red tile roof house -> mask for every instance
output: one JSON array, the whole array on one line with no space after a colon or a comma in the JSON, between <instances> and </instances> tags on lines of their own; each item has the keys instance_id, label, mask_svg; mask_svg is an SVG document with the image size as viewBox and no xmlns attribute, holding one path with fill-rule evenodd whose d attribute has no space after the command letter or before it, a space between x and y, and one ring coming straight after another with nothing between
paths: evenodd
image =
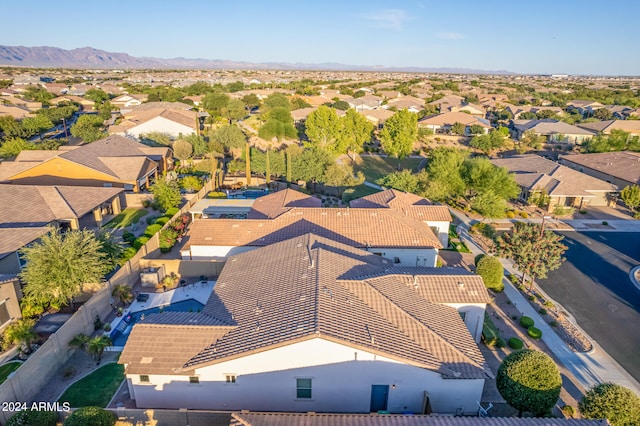
<instances>
[{"instance_id":1,"label":"red tile roof house","mask_svg":"<svg viewBox=\"0 0 640 426\"><path fill-rule=\"evenodd\" d=\"M226 263L202 312L167 312L151 315L135 325L119 360L124 365L130 394L139 408L170 408L305 412L347 412L364 413L381 410L422 413L428 405L436 413L476 414L486 378L492 377L474 338L481 330L485 307L490 299L481 278L465 270L453 268L423 268L395 266L392 260L312 234L306 234L232 257Z\"/></svg>"},{"instance_id":2,"label":"red tile roof house","mask_svg":"<svg viewBox=\"0 0 640 426\"><path fill-rule=\"evenodd\" d=\"M330 239L375 253L388 258L400 265L435 267L439 249L448 245L447 236L451 216L446 206L432 205L423 198L393 190L389 190L360 199L351 203L354 208L320 208L320 200L293 190L284 190L257 199L246 219L197 219L192 223L187 241L181 251L182 258L192 260L224 260L228 256L268 245L310 232Z\"/></svg>"}]
</instances>

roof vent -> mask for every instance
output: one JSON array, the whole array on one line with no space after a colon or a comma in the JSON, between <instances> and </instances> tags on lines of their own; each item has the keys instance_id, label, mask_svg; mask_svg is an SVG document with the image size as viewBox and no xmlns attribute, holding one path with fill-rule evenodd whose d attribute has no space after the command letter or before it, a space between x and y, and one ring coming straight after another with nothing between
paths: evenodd
<instances>
[{"instance_id":1,"label":"roof vent","mask_svg":"<svg viewBox=\"0 0 640 426\"><path fill-rule=\"evenodd\" d=\"M151 364L153 360L153 357L142 357L140 363L143 364Z\"/></svg>"},{"instance_id":2,"label":"roof vent","mask_svg":"<svg viewBox=\"0 0 640 426\"><path fill-rule=\"evenodd\" d=\"M299 297L299 301L305 301L306 299L306 295L302 294Z\"/></svg>"},{"instance_id":3,"label":"roof vent","mask_svg":"<svg viewBox=\"0 0 640 426\"><path fill-rule=\"evenodd\" d=\"M460 281L458 281L457 284L460 290L464 290L464 283Z\"/></svg>"},{"instance_id":4,"label":"roof vent","mask_svg":"<svg viewBox=\"0 0 640 426\"><path fill-rule=\"evenodd\" d=\"M417 282L417 277L415 274L413 277L413 286L415 290L416 288L416 291L419 287L418 280Z\"/></svg>"},{"instance_id":5,"label":"roof vent","mask_svg":"<svg viewBox=\"0 0 640 426\"><path fill-rule=\"evenodd\" d=\"M255 331L259 331L260 329L260 322L256 322L256 324Z\"/></svg>"}]
</instances>

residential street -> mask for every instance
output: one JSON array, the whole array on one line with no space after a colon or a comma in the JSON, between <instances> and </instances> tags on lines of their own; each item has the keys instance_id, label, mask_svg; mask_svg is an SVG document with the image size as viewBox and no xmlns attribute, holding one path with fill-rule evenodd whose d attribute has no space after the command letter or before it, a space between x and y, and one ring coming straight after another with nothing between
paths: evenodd
<instances>
[{"instance_id":1,"label":"residential street","mask_svg":"<svg viewBox=\"0 0 640 426\"><path fill-rule=\"evenodd\" d=\"M640 332L638 328L640 321L640 290L634 287L629 279L629 270L640 263L640 233L602 232L564 232L565 244L570 247L565 256L567 260L559 270L551 272L548 279L537 281L545 292L564 306L584 330L634 377L640 380Z\"/></svg>"}]
</instances>

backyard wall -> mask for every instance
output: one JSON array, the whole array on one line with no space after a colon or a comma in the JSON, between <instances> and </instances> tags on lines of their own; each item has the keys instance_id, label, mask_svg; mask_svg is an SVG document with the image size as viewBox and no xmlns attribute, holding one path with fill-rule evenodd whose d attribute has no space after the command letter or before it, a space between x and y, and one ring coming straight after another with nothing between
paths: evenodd
<instances>
[{"instance_id":1,"label":"backyard wall","mask_svg":"<svg viewBox=\"0 0 640 426\"><path fill-rule=\"evenodd\" d=\"M156 233L148 242L107 281L103 285L84 305L33 354L0 386L0 401L17 401L29 404L36 401L39 393L46 383L54 378L71 356L75 349L69 349L68 342L79 333L90 335L94 332L94 321L97 314L103 321L113 311L110 304L112 290L116 285L123 284L131 287L139 280L141 267L144 262L143 258L147 256L157 256L159 252L159 233ZM174 216L172 220L187 212L192 205L207 194L212 188L212 182L208 181L202 189ZM4 424L14 413L0 411L0 423ZM199 266L191 269L207 271L209 273L198 273L198 275L214 276L213 271L218 269L209 269Z\"/></svg>"},{"instance_id":2,"label":"backyard wall","mask_svg":"<svg viewBox=\"0 0 640 426\"><path fill-rule=\"evenodd\" d=\"M186 279L189 283L189 278L194 279L204 276L209 280L215 280L221 272L224 265L224 261L217 261L205 260L201 261L195 260L167 259L158 258L160 259L145 258L140 261L140 268L158 268L164 265L165 274L168 275L174 273L182 279Z\"/></svg>"}]
</instances>

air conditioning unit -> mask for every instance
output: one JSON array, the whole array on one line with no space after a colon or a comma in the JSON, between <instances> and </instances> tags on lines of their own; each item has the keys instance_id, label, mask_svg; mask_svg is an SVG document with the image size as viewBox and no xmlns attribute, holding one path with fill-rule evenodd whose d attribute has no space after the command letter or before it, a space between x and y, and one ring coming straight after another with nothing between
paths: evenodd
<instances>
[{"instance_id":1,"label":"air conditioning unit","mask_svg":"<svg viewBox=\"0 0 640 426\"><path fill-rule=\"evenodd\" d=\"M160 285L165 277L165 273L164 266L159 267L155 267L142 269L140 273L140 278L142 287L155 287L158 285Z\"/></svg>"}]
</instances>

